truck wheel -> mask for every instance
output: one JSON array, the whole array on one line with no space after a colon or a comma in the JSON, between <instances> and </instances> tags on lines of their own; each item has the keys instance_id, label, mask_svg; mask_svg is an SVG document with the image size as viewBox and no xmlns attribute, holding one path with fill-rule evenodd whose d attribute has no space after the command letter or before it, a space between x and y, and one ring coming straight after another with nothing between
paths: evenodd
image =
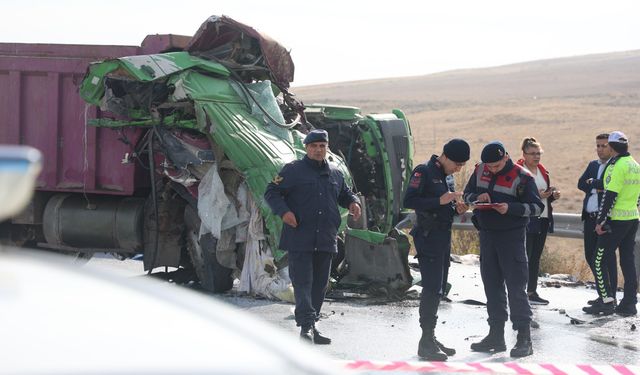
<instances>
[{"instance_id":1,"label":"truck wheel","mask_svg":"<svg viewBox=\"0 0 640 375\"><path fill-rule=\"evenodd\" d=\"M215 255L217 240L211 233L206 234L201 237L199 235L201 222L195 210L191 206L187 206L185 210L185 225L186 223L185 238L186 246L189 254L196 274L203 289L216 293L222 293L231 289L233 285L232 269L222 266L218 261Z\"/></svg>"}]
</instances>

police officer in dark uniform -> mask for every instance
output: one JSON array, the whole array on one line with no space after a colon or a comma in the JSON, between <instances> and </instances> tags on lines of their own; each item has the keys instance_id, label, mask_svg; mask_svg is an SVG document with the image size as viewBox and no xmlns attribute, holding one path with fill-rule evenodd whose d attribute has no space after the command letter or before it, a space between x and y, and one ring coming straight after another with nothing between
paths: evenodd
<instances>
[{"instance_id":1,"label":"police officer in dark uniform","mask_svg":"<svg viewBox=\"0 0 640 375\"><path fill-rule=\"evenodd\" d=\"M487 300L488 321L490 328L489 334L479 342L471 345L471 350L482 352L505 351L504 328L508 316L505 283L508 293L508 301L513 327L518 331L516 344L510 353L511 357L523 357L533 354L530 334L531 310L526 290L528 281L528 265L525 246L525 231L530 217L539 216L544 208L533 177L512 161L500 142L491 142L484 147L481 154L482 163L477 165L464 191L464 201L474 204L474 224L479 228L480 244L480 259L481 275Z\"/></svg>"},{"instance_id":2,"label":"police officer in dark uniform","mask_svg":"<svg viewBox=\"0 0 640 375\"><path fill-rule=\"evenodd\" d=\"M265 200L275 214L282 218L283 226L279 247L288 252L289 275L294 289L296 325L301 327L300 337L316 344L329 344L332 340L320 334L315 325L320 313L329 279L332 257L337 251L336 237L341 221L338 205L349 209L351 215L357 220L361 214L359 198L348 187L341 172L326 160L328 137L327 131L315 129L308 133L304 140L307 155L302 159L287 164L267 187L265 194Z\"/></svg>"},{"instance_id":3,"label":"police officer in dark uniform","mask_svg":"<svg viewBox=\"0 0 640 375\"><path fill-rule=\"evenodd\" d=\"M444 145L441 156L433 155L426 164L421 164L414 169L404 199L404 207L414 209L418 220L411 232L417 252L421 275L422 289L419 312L422 334L418 348L418 355L422 358L433 361L444 361L457 351L446 347L435 338L434 332L437 321L438 307L446 285L446 277L450 263L451 237L451 228L454 215L465 212L468 208L461 200L462 193L454 191L453 173L458 172L470 157L470 148L468 143L461 139L453 139Z\"/></svg>"}]
</instances>

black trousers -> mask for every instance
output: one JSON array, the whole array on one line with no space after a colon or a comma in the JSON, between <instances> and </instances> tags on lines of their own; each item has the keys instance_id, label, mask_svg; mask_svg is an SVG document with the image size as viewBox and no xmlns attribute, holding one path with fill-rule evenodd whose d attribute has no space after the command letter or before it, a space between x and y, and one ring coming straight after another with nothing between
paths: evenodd
<instances>
[{"instance_id":1,"label":"black trousers","mask_svg":"<svg viewBox=\"0 0 640 375\"><path fill-rule=\"evenodd\" d=\"M603 298L611 297L615 297L615 288L609 281L608 269L604 264L604 260L618 248L620 256L620 264L624 278L624 296L621 303L630 304L637 304L637 290L638 286L635 265L634 249L635 245L635 238L638 227L638 220L627 220L623 221L613 220L610 222L611 232L598 236L597 246L595 259L596 283L599 296Z\"/></svg>"},{"instance_id":2,"label":"black trousers","mask_svg":"<svg viewBox=\"0 0 640 375\"><path fill-rule=\"evenodd\" d=\"M289 275L294 289L295 307L295 318L297 326L306 327L313 326L319 317L328 284L333 253L327 252L296 252L288 251L288 257Z\"/></svg>"},{"instance_id":3,"label":"black trousers","mask_svg":"<svg viewBox=\"0 0 640 375\"><path fill-rule=\"evenodd\" d=\"M526 233L526 250L528 261L528 281L527 292L530 294L536 292L537 288L537 284L540 266L540 261L547 237L549 225L549 218L540 218L540 233Z\"/></svg>"},{"instance_id":4,"label":"black trousers","mask_svg":"<svg viewBox=\"0 0 640 375\"><path fill-rule=\"evenodd\" d=\"M596 217L587 216L583 223L584 233L584 245L585 259L591 270L595 281L597 277L596 274L595 265L596 247L598 239L598 236L595 231L596 221ZM605 254L604 255L604 266L607 270L609 282L614 292L617 288L618 282L617 259L615 249Z\"/></svg>"},{"instance_id":5,"label":"black trousers","mask_svg":"<svg viewBox=\"0 0 640 375\"><path fill-rule=\"evenodd\" d=\"M431 310L427 300L428 294L443 295L446 285L450 263L451 241L451 233L450 226L442 224L442 228L434 228L425 236L421 228L416 227L411 231L416 249L418 262L420 267L422 290L419 312L420 318L420 326L425 327L436 324L437 316Z\"/></svg>"},{"instance_id":6,"label":"black trousers","mask_svg":"<svg viewBox=\"0 0 640 375\"><path fill-rule=\"evenodd\" d=\"M511 320L515 329L523 328L530 325L532 314L526 291L528 276L528 267L525 246L525 227L504 231L480 231L480 262L481 274L487 301L487 308L489 325L504 325L509 316L507 309L507 300L509 308Z\"/></svg>"}]
</instances>

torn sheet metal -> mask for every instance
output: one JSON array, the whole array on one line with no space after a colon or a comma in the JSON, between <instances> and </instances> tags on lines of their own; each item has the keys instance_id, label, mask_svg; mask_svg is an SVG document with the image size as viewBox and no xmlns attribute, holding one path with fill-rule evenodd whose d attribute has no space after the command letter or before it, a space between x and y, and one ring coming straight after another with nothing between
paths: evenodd
<instances>
[{"instance_id":1,"label":"torn sheet metal","mask_svg":"<svg viewBox=\"0 0 640 375\"><path fill-rule=\"evenodd\" d=\"M225 16L211 16L202 24L188 45L187 51L194 55L200 55L219 60L236 67L251 66L264 69L264 79L270 79L277 85L286 89L294 79L294 65L289 53L283 46L265 34L259 32L253 28Z\"/></svg>"},{"instance_id":2,"label":"torn sheet metal","mask_svg":"<svg viewBox=\"0 0 640 375\"><path fill-rule=\"evenodd\" d=\"M251 108L251 114L255 117L263 120L265 125L265 129L274 135L290 143L294 141L289 130L284 128L285 120L279 107L271 86L271 82L267 80L266 81L256 82L248 84L244 84L244 88L239 83L233 82L232 86L239 96L243 97L248 106Z\"/></svg>"}]
</instances>

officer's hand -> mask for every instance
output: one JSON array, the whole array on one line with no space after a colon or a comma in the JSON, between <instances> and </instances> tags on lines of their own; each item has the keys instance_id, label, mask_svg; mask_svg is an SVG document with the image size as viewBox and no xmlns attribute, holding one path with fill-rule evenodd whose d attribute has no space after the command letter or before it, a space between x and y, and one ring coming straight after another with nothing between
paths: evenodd
<instances>
[{"instance_id":1,"label":"officer's hand","mask_svg":"<svg viewBox=\"0 0 640 375\"><path fill-rule=\"evenodd\" d=\"M284 214L283 213L282 219L284 223L290 226L295 228L298 224L295 215L290 211L289 211Z\"/></svg>"},{"instance_id":2,"label":"officer's hand","mask_svg":"<svg viewBox=\"0 0 640 375\"><path fill-rule=\"evenodd\" d=\"M492 208L501 214L506 214L508 210L508 204L506 203L498 203Z\"/></svg>"},{"instance_id":3,"label":"officer's hand","mask_svg":"<svg viewBox=\"0 0 640 375\"><path fill-rule=\"evenodd\" d=\"M459 199L462 197L462 192L453 192L449 191L449 192L443 194L439 199L440 205L444 205L449 203L454 200Z\"/></svg>"},{"instance_id":4,"label":"officer's hand","mask_svg":"<svg viewBox=\"0 0 640 375\"><path fill-rule=\"evenodd\" d=\"M456 201L456 211L458 214L462 214L468 210L469 208L470 207L466 204L462 202L458 201L457 203Z\"/></svg>"},{"instance_id":5,"label":"officer's hand","mask_svg":"<svg viewBox=\"0 0 640 375\"><path fill-rule=\"evenodd\" d=\"M595 227L595 231L598 235L602 235L606 233L605 229L604 231L601 224L597 224Z\"/></svg>"},{"instance_id":6,"label":"officer's hand","mask_svg":"<svg viewBox=\"0 0 640 375\"><path fill-rule=\"evenodd\" d=\"M487 193L483 193L479 195L478 195L476 200L478 201L476 202L482 202L491 203L491 198L489 194Z\"/></svg>"},{"instance_id":7,"label":"officer's hand","mask_svg":"<svg viewBox=\"0 0 640 375\"><path fill-rule=\"evenodd\" d=\"M357 221L360 218L361 214L361 208L359 204L354 202L350 204L349 209L349 214L353 216L353 219Z\"/></svg>"},{"instance_id":8,"label":"officer's hand","mask_svg":"<svg viewBox=\"0 0 640 375\"><path fill-rule=\"evenodd\" d=\"M561 195L559 190L554 190L552 194L553 194L553 198L557 200L558 199L560 198L560 194Z\"/></svg>"}]
</instances>

